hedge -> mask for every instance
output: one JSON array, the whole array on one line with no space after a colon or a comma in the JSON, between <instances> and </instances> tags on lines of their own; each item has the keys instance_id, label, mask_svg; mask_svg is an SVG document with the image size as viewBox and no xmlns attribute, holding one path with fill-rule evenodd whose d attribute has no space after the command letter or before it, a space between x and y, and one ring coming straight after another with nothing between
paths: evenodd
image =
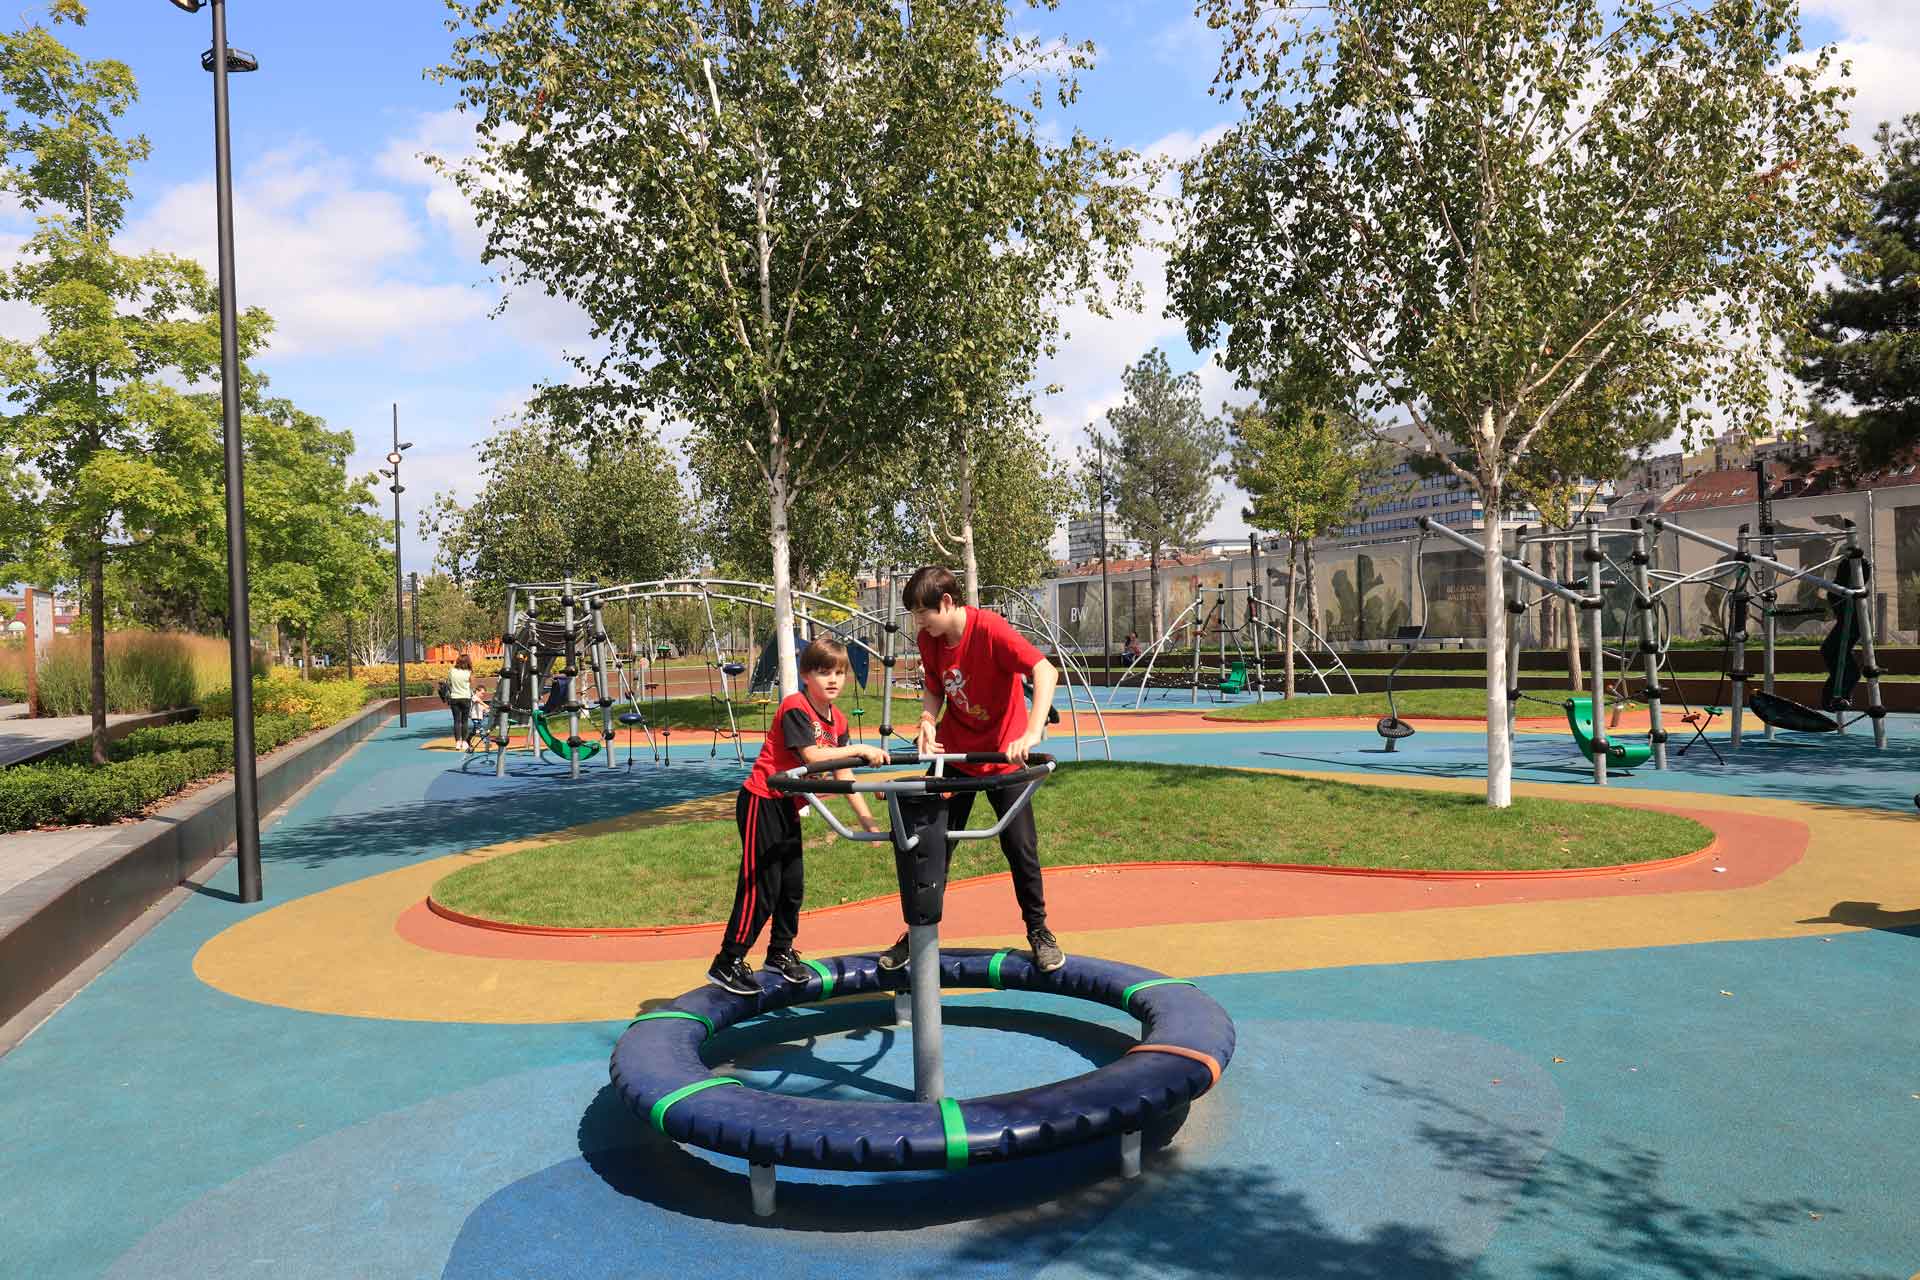
<instances>
[{"instance_id":1,"label":"hedge","mask_svg":"<svg viewBox=\"0 0 1920 1280\"><path fill-rule=\"evenodd\" d=\"M75 743L49 762L0 770L0 830L11 831L40 827L107 823L133 815L196 781L231 770L233 760L231 719L213 719L136 730L110 745L111 764L92 766L88 743ZM255 751L263 755L303 735L315 726L302 715L266 714L255 717Z\"/></svg>"},{"instance_id":2,"label":"hedge","mask_svg":"<svg viewBox=\"0 0 1920 1280\"><path fill-rule=\"evenodd\" d=\"M203 699L203 717L194 722L136 729L109 746L110 764L94 766L89 742L73 743L45 762L0 769L0 832L42 827L107 823L130 817L195 782L229 771L233 764L231 692L223 688ZM270 752L315 729L338 723L361 710L371 695L361 681L309 682L277 670L254 680L254 736L257 755Z\"/></svg>"}]
</instances>

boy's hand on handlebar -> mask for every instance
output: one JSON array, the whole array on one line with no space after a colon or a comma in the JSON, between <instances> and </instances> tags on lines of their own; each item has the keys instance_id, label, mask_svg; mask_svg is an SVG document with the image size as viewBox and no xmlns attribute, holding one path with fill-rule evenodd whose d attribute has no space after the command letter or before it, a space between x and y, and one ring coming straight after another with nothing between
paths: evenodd
<instances>
[{"instance_id":1,"label":"boy's hand on handlebar","mask_svg":"<svg viewBox=\"0 0 1920 1280\"><path fill-rule=\"evenodd\" d=\"M1039 745L1042 735L1027 733L1018 738L1008 745L1005 752L1010 762L1015 765L1025 765L1029 754Z\"/></svg>"},{"instance_id":2,"label":"boy's hand on handlebar","mask_svg":"<svg viewBox=\"0 0 1920 1280\"><path fill-rule=\"evenodd\" d=\"M890 758L887 752L880 747L861 745L856 749L859 756L868 764L872 766L880 766L889 763Z\"/></svg>"},{"instance_id":3,"label":"boy's hand on handlebar","mask_svg":"<svg viewBox=\"0 0 1920 1280\"><path fill-rule=\"evenodd\" d=\"M916 749L921 756L932 756L944 753L944 748L938 739L936 727L930 722L924 721L920 724L916 739Z\"/></svg>"}]
</instances>

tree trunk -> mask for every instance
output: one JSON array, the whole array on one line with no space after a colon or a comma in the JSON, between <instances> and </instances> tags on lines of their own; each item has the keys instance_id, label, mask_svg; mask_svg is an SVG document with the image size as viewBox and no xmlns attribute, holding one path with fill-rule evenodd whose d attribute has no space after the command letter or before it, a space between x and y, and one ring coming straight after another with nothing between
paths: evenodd
<instances>
[{"instance_id":1,"label":"tree trunk","mask_svg":"<svg viewBox=\"0 0 1920 1280\"><path fill-rule=\"evenodd\" d=\"M1487 665L1487 745L1488 763L1487 804L1497 809L1511 806L1511 742L1508 731L1507 700L1506 638L1508 615L1505 606L1505 581L1502 564L1500 485L1481 478L1486 517L1483 536Z\"/></svg>"},{"instance_id":2,"label":"tree trunk","mask_svg":"<svg viewBox=\"0 0 1920 1280\"><path fill-rule=\"evenodd\" d=\"M1322 634L1319 591L1318 589L1314 539L1310 538L1303 540L1305 586L1307 606L1306 613L1307 627L1315 634Z\"/></svg>"},{"instance_id":3,"label":"tree trunk","mask_svg":"<svg viewBox=\"0 0 1920 1280\"><path fill-rule=\"evenodd\" d=\"M1163 634L1163 607L1161 598L1158 554L1159 548L1157 544L1149 543L1149 553L1150 581L1150 614L1152 633L1156 638Z\"/></svg>"},{"instance_id":4,"label":"tree trunk","mask_svg":"<svg viewBox=\"0 0 1920 1280\"><path fill-rule=\"evenodd\" d=\"M781 697L785 698L799 691L796 654L794 646L790 531L788 521L790 486L790 463L777 410L769 410L771 455L770 515L773 587L774 591L774 636L777 647Z\"/></svg>"},{"instance_id":5,"label":"tree trunk","mask_svg":"<svg viewBox=\"0 0 1920 1280\"><path fill-rule=\"evenodd\" d=\"M1295 573L1301 545L1290 537L1287 576L1285 615L1282 622L1285 632L1283 640L1284 682L1284 697L1290 700L1295 696L1296 687L1295 668L1295 645L1294 620L1299 597L1298 580Z\"/></svg>"},{"instance_id":6,"label":"tree trunk","mask_svg":"<svg viewBox=\"0 0 1920 1280\"><path fill-rule=\"evenodd\" d=\"M960 508L960 534L965 582L966 605L970 608L980 608L980 586L974 532L975 500L970 454L964 446L958 450L958 481Z\"/></svg>"},{"instance_id":7,"label":"tree trunk","mask_svg":"<svg viewBox=\"0 0 1920 1280\"><path fill-rule=\"evenodd\" d=\"M1550 605L1540 610L1540 644L1543 649L1551 649L1557 643L1559 613L1556 607ZM1550 578L1557 577L1553 544L1541 544L1540 549L1540 572Z\"/></svg>"},{"instance_id":8,"label":"tree trunk","mask_svg":"<svg viewBox=\"0 0 1920 1280\"><path fill-rule=\"evenodd\" d=\"M1571 687L1577 690L1584 685L1580 618L1576 606L1569 602L1564 605L1567 621L1567 633L1566 650ZM1572 581L1575 575L1575 555L1573 543L1569 542L1564 545L1565 574L1555 576L1564 581Z\"/></svg>"},{"instance_id":9,"label":"tree trunk","mask_svg":"<svg viewBox=\"0 0 1920 1280\"><path fill-rule=\"evenodd\" d=\"M311 679L311 623L303 624L301 638L302 660L302 680Z\"/></svg>"},{"instance_id":10,"label":"tree trunk","mask_svg":"<svg viewBox=\"0 0 1920 1280\"><path fill-rule=\"evenodd\" d=\"M88 560L89 593L90 677L89 704L92 734L92 759L97 766L108 763L107 738L107 706L104 607L104 552L97 539L91 548Z\"/></svg>"}]
</instances>

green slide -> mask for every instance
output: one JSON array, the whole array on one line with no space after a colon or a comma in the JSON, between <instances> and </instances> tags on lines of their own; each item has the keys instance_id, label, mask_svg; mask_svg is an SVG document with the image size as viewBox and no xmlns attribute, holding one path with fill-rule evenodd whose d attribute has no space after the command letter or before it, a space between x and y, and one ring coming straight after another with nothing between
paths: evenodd
<instances>
[{"instance_id":1,"label":"green slide","mask_svg":"<svg viewBox=\"0 0 1920 1280\"><path fill-rule=\"evenodd\" d=\"M1576 695L1565 702L1569 726L1579 748L1589 761L1593 760L1594 746L1592 699L1589 695ZM1632 767L1646 763L1652 756L1651 742L1624 743L1611 740L1607 744L1607 763L1611 766Z\"/></svg>"},{"instance_id":2,"label":"green slide","mask_svg":"<svg viewBox=\"0 0 1920 1280\"><path fill-rule=\"evenodd\" d=\"M601 744L597 741L582 739L577 748L571 747L566 741L556 738L549 729L546 716L536 711L532 716L532 723L547 749L564 759L590 759L599 752Z\"/></svg>"}]
</instances>

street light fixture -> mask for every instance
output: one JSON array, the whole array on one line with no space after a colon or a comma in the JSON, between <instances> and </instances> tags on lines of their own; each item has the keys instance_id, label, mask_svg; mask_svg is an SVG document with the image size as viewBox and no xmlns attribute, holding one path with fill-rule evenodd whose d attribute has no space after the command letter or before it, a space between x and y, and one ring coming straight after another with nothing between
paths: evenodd
<instances>
[{"instance_id":1,"label":"street light fixture","mask_svg":"<svg viewBox=\"0 0 1920 1280\"><path fill-rule=\"evenodd\" d=\"M404 729L407 725L406 652L408 636L404 605L404 577L401 549L401 517L400 496L405 490L400 481L400 468L404 451L412 449L412 443L399 440L397 402L393 407L393 448L385 457L390 466L380 471L392 481L389 487L394 496L395 590L396 627L395 639L399 702L398 725Z\"/></svg>"},{"instance_id":2,"label":"street light fixture","mask_svg":"<svg viewBox=\"0 0 1920 1280\"><path fill-rule=\"evenodd\" d=\"M239 901L254 904L262 899L258 793L254 747L251 640L245 548L244 453L241 430L228 87L228 73L258 70L258 59L227 48L224 0L171 0L175 7L190 14L212 6L212 47L201 63L213 76L219 297L227 560L229 586L228 619L234 736L234 792Z\"/></svg>"}]
</instances>

